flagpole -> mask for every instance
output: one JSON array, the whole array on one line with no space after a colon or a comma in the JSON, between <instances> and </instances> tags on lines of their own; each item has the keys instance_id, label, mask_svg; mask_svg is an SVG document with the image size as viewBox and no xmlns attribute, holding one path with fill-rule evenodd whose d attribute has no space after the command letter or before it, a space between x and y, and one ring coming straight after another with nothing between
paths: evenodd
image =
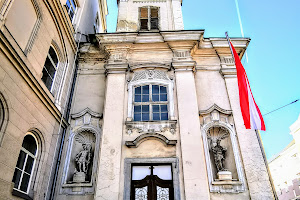
<instances>
[{"instance_id":1,"label":"flagpole","mask_svg":"<svg viewBox=\"0 0 300 200\"><path fill-rule=\"evenodd\" d=\"M272 177L269 169L266 156L261 139L260 135L258 130L255 130L255 131L260 148L263 158L267 171L269 178L269 182L270 180L272 190L275 200L278 200L277 194L275 188L273 181L271 177ZM235 62L236 64L234 54L231 46L230 41L228 34L228 32L225 32L226 38L228 42L231 52L232 56L234 60L234 64Z\"/></svg>"},{"instance_id":2,"label":"flagpole","mask_svg":"<svg viewBox=\"0 0 300 200\"><path fill-rule=\"evenodd\" d=\"M225 35L229 45L232 56L234 60L234 64L235 63L235 59L232 48L230 44L230 41L227 30L225 33Z\"/></svg>"}]
</instances>

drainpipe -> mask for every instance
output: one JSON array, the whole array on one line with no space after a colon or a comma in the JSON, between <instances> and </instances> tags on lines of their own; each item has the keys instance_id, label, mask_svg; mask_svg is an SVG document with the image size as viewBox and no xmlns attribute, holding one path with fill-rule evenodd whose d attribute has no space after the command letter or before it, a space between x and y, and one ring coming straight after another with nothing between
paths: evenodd
<instances>
[{"instance_id":1,"label":"drainpipe","mask_svg":"<svg viewBox=\"0 0 300 200\"><path fill-rule=\"evenodd\" d=\"M70 114L70 112L75 86L77 75L78 66L77 59L79 47L82 35L83 34L79 33L79 38L76 51L74 58L73 65L73 78L74 79L70 80L68 88L70 96L68 102L67 100L65 106L62 111L66 112L61 116L61 120L59 129L58 134L58 136L62 127L62 120L64 116L68 121ZM57 182L59 167L61 162L61 158L64 144L66 132L67 128L63 128L61 139L59 147L58 155L54 173L54 175L51 187L49 200L54 200L55 188ZM53 158L52 165L53 167L55 155ZM44 199L47 199L47 195L48 191L47 192ZM50 182L50 177L48 183L48 189ZM58 140L56 144L56 149L58 144ZM51 169L53 169L52 166ZM67 108L66 110L64 109Z\"/></svg>"}]
</instances>

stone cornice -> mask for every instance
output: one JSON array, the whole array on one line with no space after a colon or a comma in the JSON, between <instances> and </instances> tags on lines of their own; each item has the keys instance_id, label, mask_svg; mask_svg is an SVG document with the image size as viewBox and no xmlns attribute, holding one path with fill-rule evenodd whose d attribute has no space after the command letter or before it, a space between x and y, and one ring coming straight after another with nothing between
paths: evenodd
<instances>
[{"instance_id":1,"label":"stone cornice","mask_svg":"<svg viewBox=\"0 0 300 200\"><path fill-rule=\"evenodd\" d=\"M203 34L204 34L204 30L191 31L187 31L183 30L185 31L171 31L149 32L132 32L106 33L102 33L96 34L96 37L99 43L102 45L118 43L156 43L165 42L186 41L199 41Z\"/></svg>"},{"instance_id":2,"label":"stone cornice","mask_svg":"<svg viewBox=\"0 0 300 200\"><path fill-rule=\"evenodd\" d=\"M60 122L62 117L62 123L63 127L67 127L68 123L66 119L64 118L59 110L55 105L53 101L54 100L49 97L49 92L44 90L30 70L15 50L7 40L0 30L0 49L16 69L22 77L27 83L28 85L37 96L50 112L58 122Z\"/></svg>"},{"instance_id":3,"label":"stone cornice","mask_svg":"<svg viewBox=\"0 0 300 200\"><path fill-rule=\"evenodd\" d=\"M146 2L158 2L165 1L167 0L144 0ZM125 2L129 0L117 0L117 3L118 5L120 1L125 1ZM182 5L183 0L180 0L180 1ZM143 0L138 0L138 1L142 1Z\"/></svg>"},{"instance_id":4,"label":"stone cornice","mask_svg":"<svg viewBox=\"0 0 300 200\"><path fill-rule=\"evenodd\" d=\"M225 78L236 78L237 76L237 72L235 66L230 67L226 68L225 69L222 65L222 68L220 70L220 74Z\"/></svg>"},{"instance_id":5,"label":"stone cornice","mask_svg":"<svg viewBox=\"0 0 300 200\"><path fill-rule=\"evenodd\" d=\"M106 70L106 74L123 74L127 71L129 67L128 63L121 63L119 64L107 64L104 66Z\"/></svg>"},{"instance_id":6,"label":"stone cornice","mask_svg":"<svg viewBox=\"0 0 300 200\"><path fill-rule=\"evenodd\" d=\"M144 68L147 69L151 69L160 68L169 70L171 69L171 65L168 63L158 63L153 62L149 63L134 63L130 65L130 69L132 70Z\"/></svg>"},{"instance_id":7,"label":"stone cornice","mask_svg":"<svg viewBox=\"0 0 300 200\"><path fill-rule=\"evenodd\" d=\"M204 38L199 44L198 48L194 48L192 52L193 57L208 57L217 56L221 58L223 59L219 61L222 62L227 61L222 58L226 58L232 57L230 49L226 38ZM250 39L248 38L232 38L231 41L236 50L240 57L240 59L242 58L248 45L249 45Z\"/></svg>"},{"instance_id":8,"label":"stone cornice","mask_svg":"<svg viewBox=\"0 0 300 200\"><path fill-rule=\"evenodd\" d=\"M175 72L180 71L194 71L196 64L196 62L194 61L181 61L179 62L172 62L172 66L174 67L175 71Z\"/></svg>"}]
</instances>

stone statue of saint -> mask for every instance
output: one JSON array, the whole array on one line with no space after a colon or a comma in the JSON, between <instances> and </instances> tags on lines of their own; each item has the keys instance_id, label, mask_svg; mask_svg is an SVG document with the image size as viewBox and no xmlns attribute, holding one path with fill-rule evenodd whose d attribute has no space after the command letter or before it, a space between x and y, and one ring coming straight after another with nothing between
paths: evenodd
<instances>
[{"instance_id":1,"label":"stone statue of saint","mask_svg":"<svg viewBox=\"0 0 300 200\"><path fill-rule=\"evenodd\" d=\"M220 136L212 138L211 135L208 135L208 139L210 139L211 143L211 151L213 154L214 158L214 162L218 172L221 171L228 171L225 169L224 162L226 158L226 154L227 148L222 147L220 144L223 138L224 139L230 135L227 133L225 133Z\"/></svg>"},{"instance_id":2,"label":"stone statue of saint","mask_svg":"<svg viewBox=\"0 0 300 200\"><path fill-rule=\"evenodd\" d=\"M213 153L214 157L215 164L217 168L218 172L221 171L226 171L225 167L224 166L224 162L226 157L225 156L226 151L228 150L220 145L221 139L218 138L216 141L215 145L214 143L211 149Z\"/></svg>"},{"instance_id":3,"label":"stone statue of saint","mask_svg":"<svg viewBox=\"0 0 300 200\"><path fill-rule=\"evenodd\" d=\"M81 183L85 182L87 177L88 177L88 170L92 165L92 143L94 142L88 135L79 133L75 135L75 141L81 144L83 149L77 153L74 159L75 163L75 169L73 177L73 182L76 183Z\"/></svg>"},{"instance_id":4,"label":"stone statue of saint","mask_svg":"<svg viewBox=\"0 0 300 200\"><path fill-rule=\"evenodd\" d=\"M82 144L83 150L78 153L75 157L76 166L76 170L79 172L84 172L86 174L88 170L88 168L91 158L91 148L92 148L91 144L87 143L84 143Z\"/></svg>"}]
</instances>

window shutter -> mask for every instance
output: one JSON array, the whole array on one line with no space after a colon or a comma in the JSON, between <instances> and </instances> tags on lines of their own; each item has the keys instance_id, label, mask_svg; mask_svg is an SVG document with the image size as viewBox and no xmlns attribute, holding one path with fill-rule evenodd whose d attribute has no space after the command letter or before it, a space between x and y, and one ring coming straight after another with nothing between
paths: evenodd
<instances>
[{"instance_id":1,"label":"window shutter","mask_svg":"<svg viewBox=\"0 0 300 200\"><path fill-rule=\"evenodd\" d=\"M151 17L150 15L151 21L151 30L154 29L158 29L158 8L156 7L152 7L151 10Z\"/></svg>"},{"instance_id":2,"label":"window shutter","mask_svg":"<svg viewBox=\"0 0 300 200\"><path fill-rule=\"evenodd\" d=\"M143 30L148 30L148 7L141 7L140 10L140 29Z\"/></svg>"}]
</instances>

